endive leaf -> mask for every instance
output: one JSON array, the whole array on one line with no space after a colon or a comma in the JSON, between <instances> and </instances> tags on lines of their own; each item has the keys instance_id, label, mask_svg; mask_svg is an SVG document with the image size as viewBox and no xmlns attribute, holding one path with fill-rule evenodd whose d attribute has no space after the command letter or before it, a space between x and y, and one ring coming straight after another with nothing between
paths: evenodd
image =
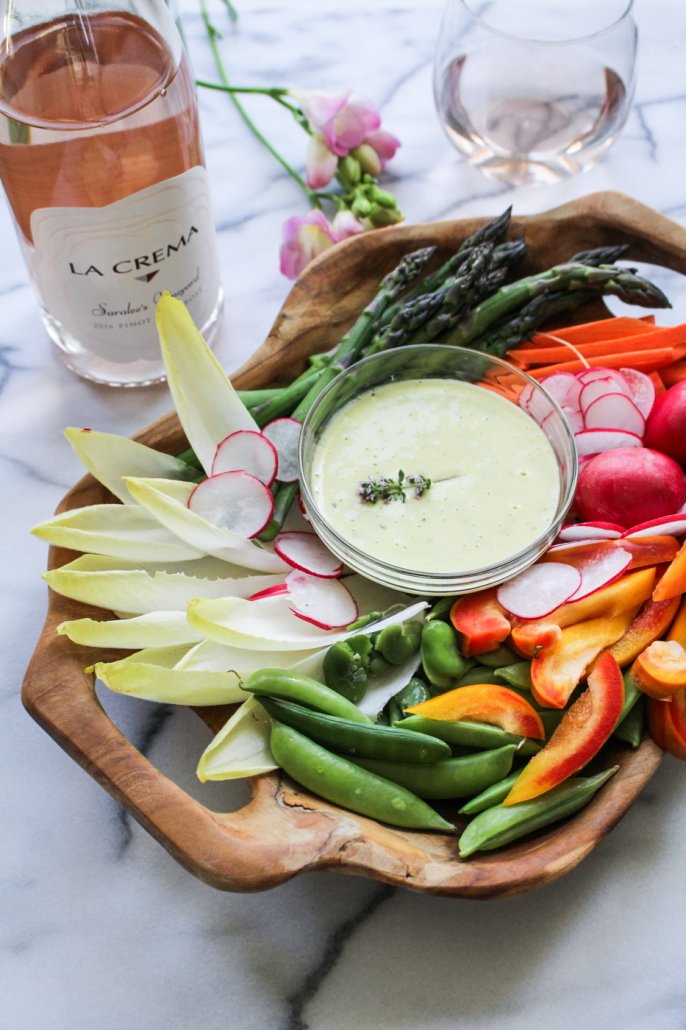
<instances>
[{"instance_id":1,"label":"endive leaf","mask_svg":"<svg viewBox=\"0 0 686 1030\"><path fill-rule=\"evenodd\" d=\"M254 593L282 582L284 575L257 575L238 578L208 579L186 575L182 573L148 572L139 570L117 571L75 571L66 567L45 572L43 577L53 590L69 598L110 610L124 611L130 614L141 614L158 611L184 611L189 601L198 597L249 597Z\"/></svg>"},{"instance_id":2,"label":"endive leaf","mask_svg":"<svg viewBox=\"0 0 686 1030\"><path fill-rule=\"evenodd\" d=\"M128 476L186 480L197 478L197 471L175 457L165 454L125 437L86 429L67 427L65 434L75 452L94 477L100 481L109 491L125 503L135 503L122 478Z\"/></svg>"},{"instance_id":3,"label":"endive leaf","mask_svg":"<svg viewBox=\"0 0 686 1030\"><path fill-rule=\"evenodd\" d=\"M290 571L290 567L271 551L267 550L229 530L214 525L187 507L187 501L193 489L191 484L166 480L132 479L126 481L131 493L138 502L172 533L188 545L215 557L238 564L246 568L273 573Z\"/></svg>"},{"instance_id":4,"label":"endive leaf","mask_svg":"<svg viewBox=\"0 0 686 1030\"><path fill-rule=\"evenodd\" d=\"M61 567L62 571L83 572L138 571L152 575L159 572L174 574L179 573L209 580L235 577L240 578L249 575L249 570L220 560L210 556L184 561L168 561L160 562L133 560L86 553Z\"/></svg>"},{"instance_id":5,"label":"endive leaf","mask_svg":"<svg viewBox=\"0 0 686 1030\"><path fill-rule=\"evenodd\" d=\"M174 667L180 671L188 669L195 671L223 671L228 669L236 671L242 679L251 673L265 667L267 657L262 649L252 651L242 648L234 648L209 640L203 640L191 648L178 662ZM287 668L306 657L307 651L273 651L268 654L270 668Z\"/></svg>"},{"instance_id":6,"label":"endive leaf","mask_svg":"<svg viewBox=\"0 0 686 1030\"><path fill-rule=\"evenodd\" d=\"M281 595L250 601L235 598L215 599L196 599L188 605L188 621L201 633L211 639L232 646L267 651L278 650L317 649L325 647L352 634L344 630L338 631L322 630L294 616L289 607L290 602L287 596ZM402 618L408 619L422 611L428 606L428 602L419 601L405 609ZM375 631L389 623L385 618L373 626ZM400 612L388 617L396 621ZM263 665L269 665L267 654Z\"/></svg>"},{"instance_id":7,"label":"endive leaf","mask_svg":"<svg viewBox=\"0 0 686 1030\"><path fill-rule=\"evenodd\" d=\"M102 504L89 506L64 512L35 526L30 532L49 543L79 551L87 551L122 559L148 561L182 561L202 557L202 551L183 542L176 536L172 534L149 512L139 506L116 504Z\"/></svg>"},{"instance_id":8,"label":"endive leaf","mask_svg":"<svg viewBox=\"0 0 686 1030\"><path fill-rule=\"evenodd\" d=\"M217 445L229 434L241 429L259 431L259 428L240 400L221 366L196 327L185 305L165 292L157 304L156 317L162 355L166 369L168 383L179 419L189 442L205 470L209 474Z\"/></svg>"},{"instance_id":9,"label":"endive leaf","mask_svg":"<svg viewBox=\"0 0 686 1030\"><path fill-rule=\"evenodd\" d=\"M241 705L215 737L201 757L197 769L197 776L203 782L210 780L224 780L248 777L271 771L277 768L269 747L270 721L256 698L250 697Z\"/></svg>"},{"instance_id":10,"label":"endive leaf","mask_svg":"<svg viewBox=\"0 0 686 1030\"><path fill-rule=\"evenodd\" d=\"M57 629L58 634L65 635L75 643L89 646L134 649L192 643L202 639L203 635L189 625L185 612L155 612L130 618L101 621L88 618L67 621L60 624Z\"/></svg>"}]
</instances>

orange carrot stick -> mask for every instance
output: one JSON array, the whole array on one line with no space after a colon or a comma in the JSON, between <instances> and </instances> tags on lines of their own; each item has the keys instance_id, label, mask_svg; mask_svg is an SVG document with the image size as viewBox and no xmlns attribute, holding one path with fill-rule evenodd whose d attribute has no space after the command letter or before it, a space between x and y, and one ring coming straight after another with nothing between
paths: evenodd
<instances>
[{"instance_id":1,"label":"orange carrot stick","mask_svg":"<svg viewBox=\"0 0 686 1030\"><path fill-rule=\"evenodd\" d=\"M668 388L685 379L686 379L686 361L679 361L661 370L661 376L664 386Z\"/></svg>"},{"instance_id":2,"label":"orange carrot stick","mask_svg":"<svg viewBox=\"0 0 686 1030\"><path fill-rule=\"evenodd\" d=\"M587 364L579 360L568 361L545 366L530 370L527 374L536 379L541 379L556 372L579 372L588 366L592 367L596 366L614 368L633 368L647 372L656 370L672 363L682 357L686 357L686 347L682 348L667 348L644 351L631 351L599 358L592 357L587 359Z\"/></svg>"},{"instance_id":3,"label":"orange carrot stick","mask_svg":"<svg viewBox=\"0 0 686 1030\"><path fill-rule=\"evenodd\" d=\"M664 378L664 373L667 369L662 369L661 372L653 371L648 374L655 388L656 396L657 397L664 393L666 389ZM667 368L676 367L674 366L667 366ZM686 370L684 374L686 375Z\"/></svg>"},{"instance_id":4,"label":"orange carrot stick","mask_svg":"<svg viewBox=\"0 0 686 1030\"><path fill-rule=\"evenodd\" d=\"M574 343L573 348L586 358L622 353L631 350L645 350L686 345L686 324L657 329L642 335L630 337L624 336L613 339L588 343ZM517 363L540 364L554 363L573 359L573 352L570 347L559 345L555 346L530 348L521 346L508 353L510 358L516 358Z\"/></svg>"},{"instance_id":5,"label":"orange carrot stick","mask_svg":"<svg viewBox=\"0 0 686 1030\"><path fill-rule=\"evenodd\" d=\"M609 318L576 325L566 326L550 330L551 334L574 344L594 342L605 339L615 338L619 335L627 336L649 332L653 329L655 318L653 314L642 318L634 318L626 316ZM533 338L534 343L537 337L547 335L536 333Z\"/></svg>"}]
</instances>

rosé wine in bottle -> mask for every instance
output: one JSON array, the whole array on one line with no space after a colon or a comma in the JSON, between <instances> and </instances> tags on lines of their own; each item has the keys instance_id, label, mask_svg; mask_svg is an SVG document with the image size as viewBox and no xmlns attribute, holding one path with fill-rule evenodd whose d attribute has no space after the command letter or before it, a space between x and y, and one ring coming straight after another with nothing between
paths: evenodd
<instances>
[{"instance_id":1,"label":"ros\u00e9 wine in bottle","mask_svg":"<svg viewBox=\"0 0 686 1030\"><path fill-rule=\"evenodd\" d=\"M47 330L67 365L85 378L117 386L144 385L164 378L155 322L155 303L165 289L185 302L206 339L212 337L221 313L222 297L214 231L193 80L176 27L163 0L136 0L125 9L74 6L65 13L51 13L48 0L16 15L20 4L6 7L0 55L0 173Z\"/></svg>"}]
</instances>

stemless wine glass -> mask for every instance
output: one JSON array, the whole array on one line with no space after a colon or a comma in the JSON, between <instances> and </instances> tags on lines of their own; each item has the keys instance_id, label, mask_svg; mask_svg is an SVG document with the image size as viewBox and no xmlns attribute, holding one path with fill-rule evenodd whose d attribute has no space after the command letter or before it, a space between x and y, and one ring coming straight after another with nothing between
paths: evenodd
<instances>
[{"instance_id":1,"label":"stemless wine glass","mask_svg":"<svg viewBox=\"0 0 686 1030\"><path fill-rule=\"evenodd\" d=\"M454 146L475 166L488 175L511 184L550 183L588 168L616 139L626 120L633 95L637 31L632 15L633 0L494 0L485 4L477 0L448 0L437 46L434 74L435 101L442 125Z\"/></svg>"}]
</instances>

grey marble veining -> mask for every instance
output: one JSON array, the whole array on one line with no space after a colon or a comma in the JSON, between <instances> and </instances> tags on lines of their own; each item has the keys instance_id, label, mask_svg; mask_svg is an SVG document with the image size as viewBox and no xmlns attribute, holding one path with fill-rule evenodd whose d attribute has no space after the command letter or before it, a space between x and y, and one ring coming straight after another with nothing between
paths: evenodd
<instances>
[{"instance_id":1,"label":"grey marble veining","mask_svg":"<svg viewBox=\"0 0 686 1030\"><path fill-rule=\"evenodd\" d=\"M42 329L5 207L0 212L0 472L3 476L0 712L4 731L0 759L3 806L0 955L3 978L0 1024L16 1030L228 1030L344 1030L530 1029L681 1030L686 1026L686 905L682 872L686 858L686 766L668 758L625 820L576 871L538 892L498 903L448 900L394 890L360 879L308 873L262 895L223 895L191 877L25 715L18 700L20 681L43 622L45 548L26 531L47 515L82 471L61 433L69 423L129 434L171 408L167 388L117 392L78 380L60 364ZM337 89L349 85L382 103L384 124L404 141L388 179L410 221L499 212L510 202L520 214L544 210L587 192L616 188L686 222L686 81L683 68L686 10L680 0L637 0L641 54L636 101L621 139L599 164L585 175L553 186L508 189L467 167L448 145L433 113L430 64L442 5L437 0L339 3L329 0L239 0L240 24L225 31L222 47L234 82ZM297 189L248 135L225 97L204 91L200 101L227 302L218 354L228 369L236 369L261 343L290 287L277 270L282 221L305 208ZM244 784L198 784L193 771L208 734L192 713L113 696L100 695L108 713L155 765L209 807L239 807L246 797ZM249 98L252 116L296 165L304 162L304 140L282 111L266 99ZM215 78L197 7L185 0L181 10L197 75ZM686 320L683 288L673 275L667 287L680 298L671 318ZM211 5L218 23L226 24L223 5Z\"/></svg>"}]
</instances>

